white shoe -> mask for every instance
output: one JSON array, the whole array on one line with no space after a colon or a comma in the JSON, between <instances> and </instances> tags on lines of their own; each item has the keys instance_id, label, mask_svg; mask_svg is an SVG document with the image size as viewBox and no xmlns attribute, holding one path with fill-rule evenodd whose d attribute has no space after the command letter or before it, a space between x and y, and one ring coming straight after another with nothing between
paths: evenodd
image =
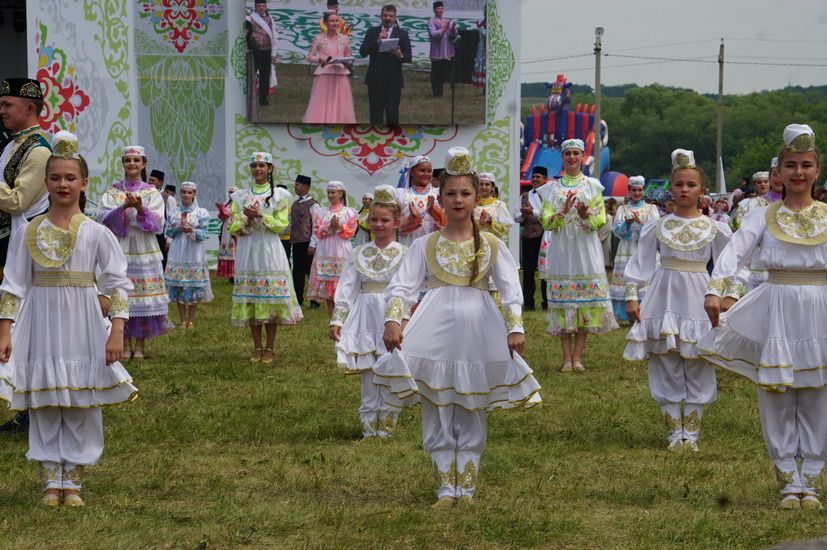
<instances>
[{"instance_id":1,"label":"white shoe","mask_svg":"<svg viewBox=\"0 0 827 550\"><path fill-rule=\"evenodd\" d=\"M823 508L821 503L817 496L813 495L804 495L800 500L800 508L805 509L815 509L819 510Z\"/></svg>"},{"instance_id":2,"label":"white shoe","mask_svg":"<svg viewBox=\"0 0 827 550\"><path fill-rule=\"evenodd\" d=\"M801 509L801 501L797 494L788 494L783 498L779 504L779 508L788 510L797 509Z\"/></svg>"}]
</instances>

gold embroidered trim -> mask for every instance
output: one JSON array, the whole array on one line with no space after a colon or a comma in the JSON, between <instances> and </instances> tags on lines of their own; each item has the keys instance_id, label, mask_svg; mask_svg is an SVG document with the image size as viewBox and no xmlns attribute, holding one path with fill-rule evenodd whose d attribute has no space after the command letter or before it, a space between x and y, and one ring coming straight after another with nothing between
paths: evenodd
<instances>
[{"instance_id":1,"label":"gold embroidered trim","mask_svg":"<svg viewBox=\"0 0 827 550\"><path fill-rule=\"evenodd\" d=\"M63 481L64 483L68 482L72 483L78 487L82 486L85 477L85 473L83 465L77 465L70 470L64 469L63 474Z\"/></svg>"},{"instance_id":2,"label":"gold embroidered trim","mask_svg":"<svg viewBox=\"0 0 827 550\"><path fill-rule=\"evenodd\" d=\"M476 487L477 475L477 470L476 466L472 460L469 460L465 465L461 471L457 470L457 487L467 490L473 489Z\"/></svg>"},{"instance_id":3,"label":"gold embroidered trim","mask_svg":"<svg viewBox=\"0 0 827 550\"><path fill-rule=\"evenodd\" d=\"M681 419L674 417L667 412L664 412L663 415L664 420L667 430L670 434L682 428Z\"/></svg>"},{"instance_id":4,"label":"gold embroidered trim","mask_svg":"<svg viewBox=\"0 0 827 550\"><path fill-rule=\"evenodd\" d=\"M626 291L625 297L626 301L638 301L638 285L635 283L627 283L625 287Z\"/></svg>"},{"instance_id":5,"label":"gold embroidered trim","mask_svg":"<svg viewBox=\"0 0 827 550\"><path fill-rule=\"evenodd\" d=\"M33 273L32 286L41 287L95 287L95 275L93 272L71 271L43 271L35 270Z\"/></svg>"},{"instance_id":6,"label":"gold embroidered trim","mask_svg":"<svg viewBox=\"0 0 827 550\"><path fill-rule=\"evenodd\" d=\"M467 282L464 284L456 284L447 282L435 276L429 276L425 282L425 289L430 290L446 286L469 286L483 291L488 292L489 288L488 280L477 280L474 284L468 285Z\"/></svg>"},{"instance_id":7,"label":"gold embroidered trim","mask_svg":"<svg viewBox=\"0 0 827 550\"><path fill-rule=\"evenodd\" d=\"M403 303L400 297L392 297L388 302L385 314L385 319L395 321L401 323L403 315Z\"/></svg>"},{"instance_id":8,"label":"gold embroidered trim","mask_svg":"<svg viewBox=\"0 0 827 550\"><path fill-rule=\"evenodd\" d=\"M673 214L660 219L657 223L656 238L667 246L679 251L689 252L701 249L713 240L717 234L718 228L717 224L706 216L701 216L690 221L685 221Z\"/></svg>"},{"instance_id":9,"label":"gold embroidered trim","mask_svg":"<svg viewBox=\"0 0 827 550\"><path fill-rule=\"evenodd\" d=\"M822 477L823 473L823 470L817 474L810 475L808 474L803 474L802 476L806 487L813 488L817 489L821 482Z\"/></svg>"},{"instance_id":10,"label":"gold embroidered trim","mask_svg":"<svg viewBox=\"0 0 827 550\"><path fill-rule=\"evenodd\" d=\"M362 293L383 293L389 284L385 282L364 282L360 284Z\"/></svg>"},{"instance_id":11,"label":"gold embroidered trim","mask_svg":"<svg viewBox=\"0 0 827 550\"><path fill-rule=\"evenodd\" d=\"M768 231L778 240L787 243L805 245L819 245L827 242L827 204L816 202L799 212L786 211L781 213L782 202L776 202L766 208L765 217Z\"/></svg>"},{"instance_id":12,"label":"gold embroidered trim","mask_svg":"<svg viewBox=\"0 0 827 550\"><path fill-rule=\"evenodd\" d=\"M16 296L5 291L0 298L0 318L7 319L15 319L17 314L18 305Z\"/></svg>"},{"instance_id":13,"label":"gold embroidered trim","mask_svg":"<svg viewBox=\"0 0 827 550\"><path fill-rule=\"evenodd\" d=\"M388 414L388 415L379 419L377 425L377 430L385 433L389 435L393 434L397 424L397 417L393 414Z\"/></svg>"},{"instance_id":14,"label":"gold embroidered trim","mask_svg":"<svg viewBox=\"0 0 827 550\"><path fill-rule=\"evenodd\" d=\"M503 313L503 317L505 322L505 326L508 334L515 332L515 329L523 330L523 320L521 314L515 313L508 308L504 308Z\"/></svg>"},{"instance_id":15,"label":"gold embroidered trim","mask_svg":"<svg viewBox=\"0 0 827 550\"><path fill-rule=\"evenodd\" d=\"M823 271L807 271L785 270L769 270L767 282L772 284L787 285L797 285L818 286L827 285L827 272Z\"/></svg>"},{"instance_id":16,"label":"gold embroidered trim","mask_svg":"<svg viewBox=\"0 0 827 550\"><path fill-rule=\"evenodd\" d=\"M111 294L110 299L110 317L116 316L120 314L128 313L128 298L115 291Z\"/></svg>"},{"instance_id":17,"label":"gold embroidered trim","mask_svg":"<svg viewBox=\"0 0 827 550\"><path fill-rule=\"evenodd\" d=\"M442 237L440 232L436 231L428 238L426 245L426 258L428 269L432 277L438 279L449 285L462 286L477 286L477 283L485 282L485 286L487 290L487 280L489 272L496 262L498 252L497 239L494 235L484 232L480 234L480 248L477 254L480 258L479 271L475 280L469 284L472 263L474 259L473 246L473 241L454 242ZM446 260L447 269L438 263L440 258ZM470 244L471 249L467 250Z\"/></svg>"},{"instance_id":18,"label":"gold embroidered trim","mask_svg":"<svg viewBox=\"0 0 827 550\"><path fill-rule=\"evenodd\" d=\"M707 292L713 291L719 296L724 294L729 283L727 278L715 278L710 280L707 286Z\"/></svg>"},{"instance_id":19,"label":"gold embroidered trim","mask_svg":"<svg viewBox=\"0 0 827 550\"><path fill-rule=\"evenodd\" d=\"M356 248L353 254L353 262L354 266L358 272L365 276L373 279L382 278L382 279L389 278L399 267L406 251L408 247L392 241L385 249L380 249L373 243L369 243Z\"/></svg>"},{"instance_id":20,"label":"gold embroidered trim","mask_svg":"<svg viewBox=\"0 0 827 550\"><path fill-rule=\"evenodd\" d=\"M795 475L794 471L783 471L776 466L775 468L777 481L782 489L789 485L793 483Z\"/></svg>"},{"instance_id":21,"label":"gold embroidered trim","mask_svg":"<svg viewBox=\"0 0 827 550\"><path fill-rule=\"evenodd\" d=\"M455 487L456 483L456 458L454 458L447 471L441 471L435 462L433 463L434 467L434 479L441 486Z\"/></svg>"},{"instance_id":22,"label":"gold embroidered trim","mask_svg":"<svg viewBox=\"0 0 827 550\"><path fill-rule=\"evenodd\" d=\"M60 267L71 257L76 243L77 235L80 225L89 218L82 214L77 214L71 218L68 231L53 226L47 219L47 214L42 214L31 221L26 229L26 246L33 260L39 265L46 268L55 268ZM40 247L38 240L47 245L48 249L44 252ZM47 257L46 252L54 254L55 258Z\"/></svg>"},{"instance_id":23,"label":"gold embroidered trim","mask_svg":"<svg viewBox=\"0 0 827 550\"><path fill-rule=\"evenodd\" d=\"M344 324L347 318L348 312L344 307L336 306L333 311L330 322L330 325L336 325L340 326Z\"/></svg>"},{"instance_id":24,"label":"gold embroidered trim","mask_svg":"<svg viewBox=\"0 0 827 550\"><path fill-rule=\"evenodd\" d=\"M40 479L45 489L49 482L60 482L58 468L51 468L44 466L41 462L40 473Z\"/></svg>"},{"instance_id":25,"label":"gold embroidered trim","mask_svg":"<svg viewBox=\"0 0 827 550\"><path fill-rule=\"evenodd\" d=\"M699 432L701 424L701 417L699 411L695 410L684 418L684 428L689 432Z\"/></svg>"}]
</instances>

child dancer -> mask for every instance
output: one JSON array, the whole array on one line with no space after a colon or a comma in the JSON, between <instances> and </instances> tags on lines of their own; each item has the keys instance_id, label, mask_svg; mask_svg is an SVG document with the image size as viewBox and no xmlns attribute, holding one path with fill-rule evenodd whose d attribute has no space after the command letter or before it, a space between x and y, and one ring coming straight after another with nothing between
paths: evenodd
<instances>
[{"instance_id":1,"label":"child dancer","mask_svg":"<svg viewBox=\"0 0 827 550\"><path fill-rule=\"evenodd\" d=\"M472 216L478 196L478 178L471 170L471 156L465 148L457 147L449 150L445 172L441 179L439 200L446 213L447 223L444 229L415 240L385 292L386 303L384 341L391 354L382 357L375 366L375 383L389 388L391 403L400 406L422 403L423 447L430 453L440 483L434 508L451 508L458 498L461 503L473 503L480 458L487 441L487 412L499 409L532 406L540 402L539 386L530 369L520 356L525 341L521 313L522 295L515 261L503 243L489 233L481 233ZM401 326L404 308L418 298L424 280L427 291L403 333ZM489 274L501 293L504 318L488 291Z\"/></svg>"},{"instance_id":2,"label":"child dancer","mask_svg":"<svg viewBox=\"0 0 827 550\"><path fill-rule=\"evenodd\" d=\"M483 172L478 175L480 186L480 200L474 212L474 218L482 231L489 232L493 234L500 239L504 238L507 234L509 228L514 222L506 204L495 196L496 188L496 183L494 174Z\"/></svg>"},{"instance_id":3,"label":"child dancer","mask_svg":"<svg viewBox=\"0 0 827 550\"><path fill-rule=\"evenodd\" d=\"M290 268L279 234L287 227L290 195L285 190L274 187L272 177L273 167L271 153L255 152L250 156L250 170L254 180L250 189L236 191L232 196L233 217L230 226L230 233L238 237L235 262L235 275L233 291L232 324L240 326L250 326L254 349L250 357L250 362L270 364L274 361L275 339L278 324L290 325L297 324L303 317L295 295ZM266 330L266 344L262 346L262 324Z\"/></svg>"},{"instance_id":4,"label":"child dancer","mask_svg":"<svg viewBox=\"0 0 827 550\"><path fill-rule=\"evenodd\" d=\"M756 172L752 177L752 182L756 195L754 198L747 198L738 203L738 208L732 222L733 230L737 230L745 216L751 211L755 209L764 207L770 204L767 196L770 191L770 173L766 171Z\"/></svg>"},{"instance_id":5,"label":"child dancer","mask_svg":"<svg viewBox=\"0 0 827 550\"><path fill-rule=\"evenodd\" d=\"M629 199L627 203L619 206L612 222L612 231L619 238L619 243L613 264L613 270L610 289L614 314L617 321L626 323L630 322L625 311L626 302L626 285L623 274L625 267L636 251L642 228L648 221L658 219L660 215L658 208L645 202L644 197L645 178L641 176L634 176L629 179ZM642 302L645 292L645 286L638 289L638 301Z\"/></svg>"},{"instance_id":6,"label":"child dancer","mask_svg":"<svg viewBox=\"0 0 827 550\"><path fill-rule=\"evenodd\" d=\"M355 248L344 269L335 293L335 307L330 323L330 336L336 343L337 364L347 373L361 373L361 404L359 410L364 438L377 437L386 438L391 436L397 420L398 409L387 404L387 389L374 384L372 368L377 358L385 354L386 350L382 340L384 325L384 300L382 295L389 281L398 269L407 250L405 246L393 241L400 222L400 208L393 195L394 189L389 186L380 186L375 192L375 200L369 211L370 231L376 236L373 242Z\"/></svg>"},{"instance_id":7,"label":"child dancer","mask_svg":"<svg viewBox=\"0 0 827 550\"><path fill-rule=\"evenodd\" d=\"M346 206L346 189L343 183L338 181L330 181L327 185L328 207L315 206L313 210L313 238L310 247L314 256L312 262L307 294L309 300L326 301L329 315L332 315L335 291L345 263L352 252L350 240L356 232L358 216L355 210Z\"/></svg>"},{"instance_id":8,"label":"child dancer","mask_svg":"<svg viewBox=\"0 0 827 550\"><path fill-rule=\"evenodd\" d=\"M586 370L582 362L587 333L602 333L618 328L612 311L602 249L597 232L605 222L605 211L602 194L603 187L598 180L582 174L581 168L585 146L581 139L569 139L560 144L566 170L563 178L542 187L543 205L541 221L545 229L552 232L549 247L555 254L546 267L549 299L548 332L561 338L563 357L562 372ZM572 351L571 334L575 334L575 343Z\"/></svg>"},{"instance_id":9,"label":"child dancer","mask_svg":"<svg viewBox=\"0 0 827 550\"><path fill-rule=\"evenodd\" d=\"M217 217L222 223L219 238L219 248L217 270L217 277L229 279L232 284L234 276L234 261L237 238L229 233L229 226L232 216L232 194L237 190L236 187L230 187L228 191L228 201L225 203L215 203L218 211Z\"/></svg>"},{"instance_id":10,"label":"child dancer","mask_svg":"<svg viewBox=\"0 0 827 550\"><path fill-rule=\"evenodd\" d=\"M396 189L396 198L402 210L402 217L399 242L409 247L415 238L428 234L446 225L444 214L437 202L438 190L431 185L433 171L430 159L426 156L417 156L409 161L407 176L407 186Z\"/></svg>"},{"instance_id":11,"label":"child dancer","mask_svg":"<svg viewBox=\"0 0 827 550\"><path fill-rule=\"evenodd\" d=\"M117 182L103 194L97 218L117 236L127 260L129 277L133 285L129 295L130 316L125 325L124 358L144 359L144 340L159 336L174 328L168 317L168 302L163 273L162 256L156 236L164 225L164 199L155 187L145 182L146 155L143 146L126 146L122 152L122 162L125 174L124 180Z\"/></svg>"},{"instance_id":12,"label":"child dancer","mask_svg":"<svg viewBox=\"0 0 827 550\"><path fill-rule=\"evenodd\" d=\"M207 238L210 215L207 210L198 206L197 197L197 184L186 181L180 185L181 206L173 212L167 225L166 234L172 241L169 252L167 266L165 272L165 279L169 294L169 303L177 303L181 328L193 328L196 314L196 307L199 302L210 302L213 298L209 276L204 243Z\"/></svg>"},{"instance_id":13,"label":"child dancer","mask_svg":"<svg viewBox=\"0 0 827 550\"><path fill-rule=\"evenodd\" d=\"M784 186L785 198L765 208L749 213L716 263L706 294L705 307L714 328L697 345L706 360L747 377L758 385L758 407L766 445L780 483L782 508L822 508L819 499L824 465L827 458L827 349L825 344L827 300L827 205L813 200L811 193L820 173L820 155L810 126L793 124L783 130L784 146L778 156L779 176ZM725 313L728 301L720 302L725 290L747 260L755 267L768 270L768 280L747 294Z\"/></svg>"},{"instance_id":14,"label":"child dancer","mask_svg":"<svg viewBox=\"0 0 827 550\"><path fill-rule=\"evenodd\" d=\"M111 232L83 215L78 203L88 181L88 165L79 154L76 136L61 130L52 139L53 154L46 165L46 184L50 200L50 211L22 227L12 241L0 299L0 397L15 410L30 410L29 447L27 459L40 462L43 487L42 505L84 506L80 493L84 467L97 464L103 451L103 431L101 407L131 400L137 392L129 375L119 362L123 349L124 320L128 317L127 295L132 286L126 275L127 263L118 241ZM108 297L111 332L99 306L98 290ZM14 321L13 338L9 334Z\"/></svg>"},{"instance_id":15,"label":"child dancer","mask_svg":"<svg viewBox=\"0 0 827 550\"><path fill-rule=\"evenodd\" d=\"M627 336L628 343L623 356L629 360L648 360L649 391L660 407L666 424L669 450L700 450L697 445L703 408L715 401L716 394L715 369L699 358L696 346L698 340L710 327L701 299L709 279L706 267L711 257L715 262L732 235L728 226L702 215L697 203L704 192L704 176L695 163L693 151L677 149L672 154L671 194L676 203L676 212L644 224L635 254L625 268L626 290L626 309L629 319L635 322ZM639 287L649 284L646 300L639 306Z\"/></svg>"}]
</instances>

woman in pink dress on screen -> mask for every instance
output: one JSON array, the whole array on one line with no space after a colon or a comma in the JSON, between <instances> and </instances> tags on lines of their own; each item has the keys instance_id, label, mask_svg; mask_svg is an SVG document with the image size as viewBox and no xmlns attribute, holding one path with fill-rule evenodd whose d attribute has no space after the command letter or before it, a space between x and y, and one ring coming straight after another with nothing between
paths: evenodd
<instances>
[{"instance_id":1,"label":"woman in pink dress on screen","mask_svg":"<svg viewBox=\"0 0 827 550\"><path fill-rule=\"evenodd\" d=\"M335 12L325 12L324 22L327 26L327 32L318 34L314 39L307 60L318 65L314 73L314 81L308 106L303 118L304 123L339 124L354 124L356 121L350 81L350 68L353 62L348 36L338 33L342 21ZM347 58L351 60L340 61Z\"/></svg>"}]
</instances>

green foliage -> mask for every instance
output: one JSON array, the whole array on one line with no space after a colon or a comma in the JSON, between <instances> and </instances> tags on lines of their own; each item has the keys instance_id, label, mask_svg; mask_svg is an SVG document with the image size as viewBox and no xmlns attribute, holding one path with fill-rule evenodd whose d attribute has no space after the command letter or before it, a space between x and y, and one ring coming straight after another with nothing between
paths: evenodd
<instances>
[{"instance_id":1,"label":"green foliage","mask_svg":"<svg viewBox=\"0 0 827 550\"><path fill-rule=\"evenodd\" d=\"M648 178L667 178L670 170L670 152L676 148L691 149L707 177L707 186L714 187L716 166L717 98L689 90L656 85L641 87L631 85L623 86L622 100L604 92L601 113L609 128L609 144L612 150L612 169L631 175L642 174ZM812 126L818 136L824 136L827 131L827 86L806 88L790 87L782 90L724 97L724 121L723 154L726 180L730 189L737 187L741 176L768 169L770 162L782 144L783 127L791 123L806 123ZM595 102L592 93L575 93L571 104ZM523 101L523 118L530 112L531 102Z\"/></svg>"},{"instance_id":2,"label":"green foliage","mask_svg":"<svg viewBox=\"0 0 827 550\"><path fill-rule=\"evenodd\" d=\"M763 443L753 385L729 373L719 376L719 401L707 408L698 454L669 454L658 408L648 393L646 365L621 360L626 330L588 339L585 374L560 374L560 340L547 336L542 312L528 313L526 358L543 387L544 405L530 412L498 412L489 416L489 444L483 456L477 506L439 513L428 507L436 499L429 458L421 447L419 410L403 412L397 437L390 441L359 441L359 378L342 375L336 367L324 309L307 310L300 326L278 329L276 365L251 365L247 359L252 347L249 331L229 326L230 284L215 282L215 302L199 307L195 330L178 330L147 343L147 361L126 363L141 393L136 402L104 412L106 447L100 466L87 471L84 509L47 509L38 505L39 487L36 465L25 461L26 438L0 435L1 493L0 548L576 548L657 549L757 548L824 535L824 515L814 511L785 512L774 507L779 499L773 471Z\"/></svg>"}]
</instances>

